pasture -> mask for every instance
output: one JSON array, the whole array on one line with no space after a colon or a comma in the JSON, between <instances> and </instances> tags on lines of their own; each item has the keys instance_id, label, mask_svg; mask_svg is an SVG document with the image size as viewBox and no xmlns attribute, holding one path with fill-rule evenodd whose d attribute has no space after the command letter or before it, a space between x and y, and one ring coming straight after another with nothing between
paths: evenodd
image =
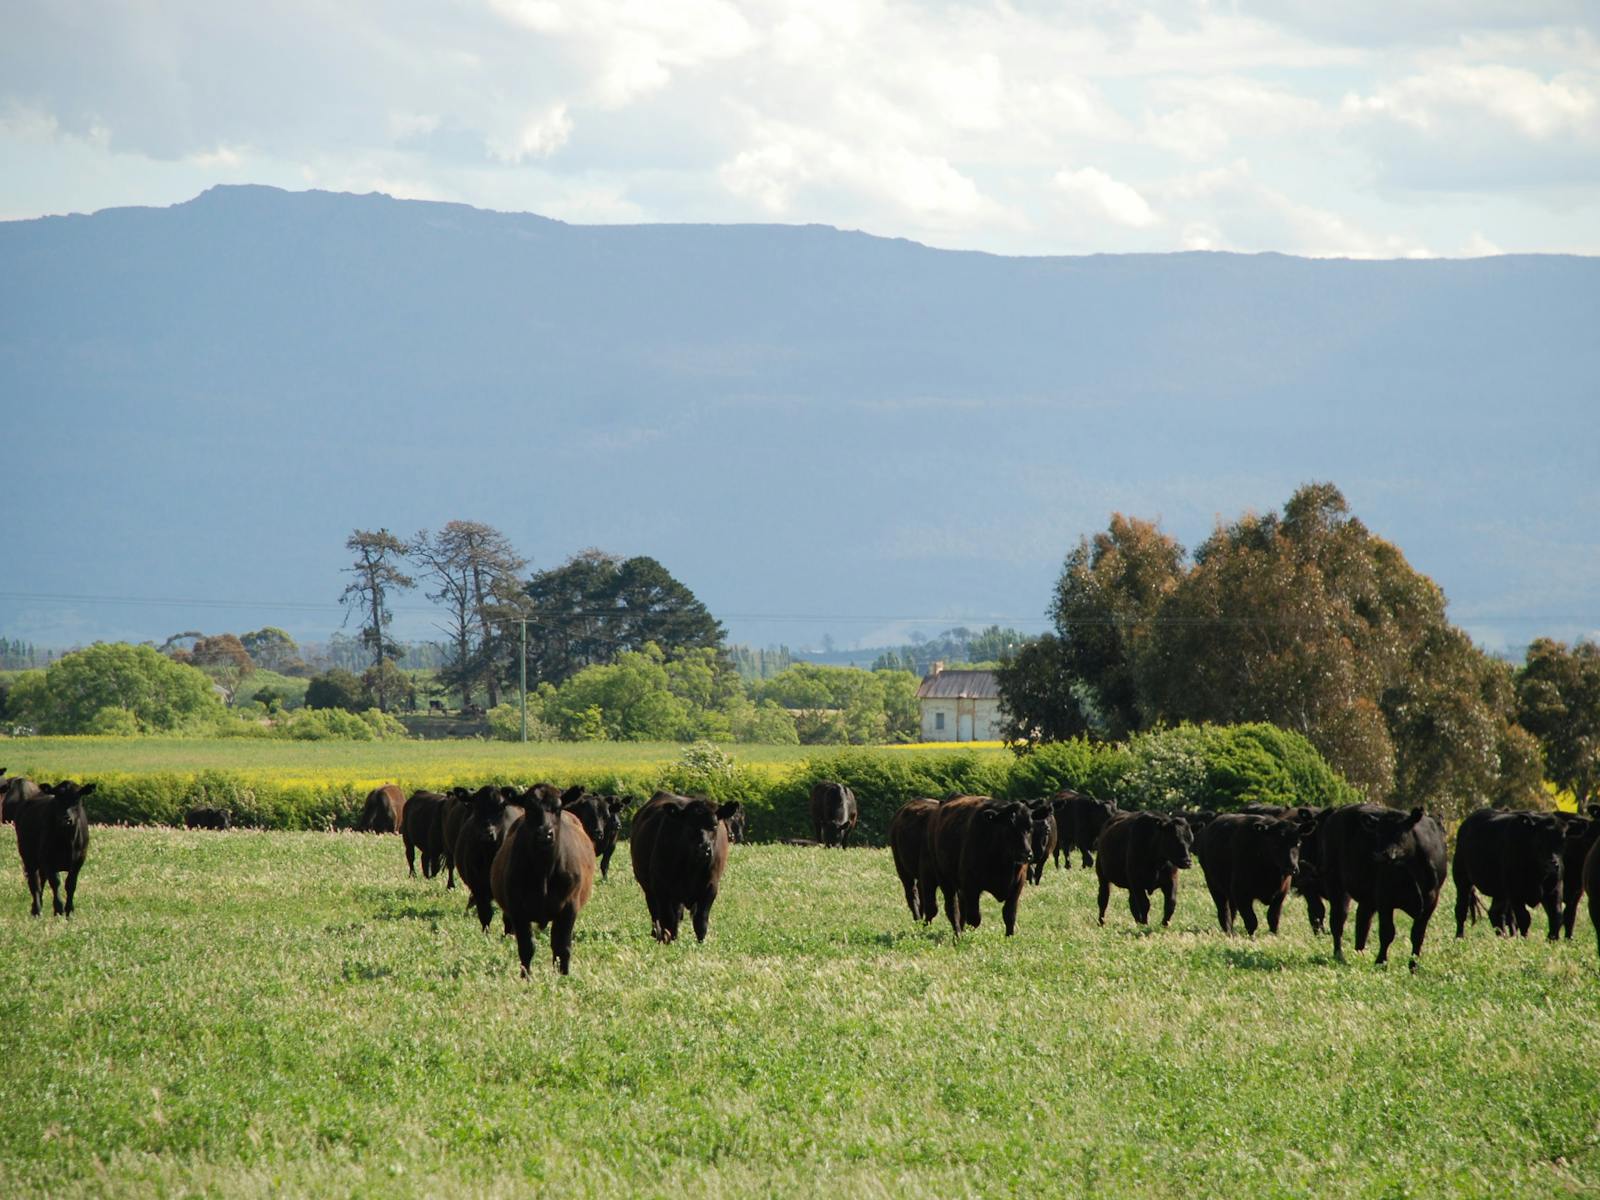
<instances>
[{"instance_id":1,"label":"pasture","mask_svg":"<svg viewBox=\"0 0 1600 1200\"><path fill-rule=\"evenodd\" d=\"M1338 967L1294 901L1278 939L1221 936L1197 869L1186 873L1173 929L1138 932L1117 892L1104 929L1095 926L1093 871L1052 869L1022 899L1018 936L1005 940L991 899L981 928L955 943L942 923L925 932L906 914L888 851L736 846L706 944L654 945L624 845L579 921L571 977L555 975L542 942L532 980L519 980L513 944L462 914L465 895L407 875L396 836L95 828L74 920L32 919L14 858L0 894L0 1195L656 1195L1072 1195L1539 1196L1600 1193L1600 973L1586 916L1573 943L1498 942L1482 922L1457 944L1440 904L1419 975L1371 966L1371 950Z\"/></svg>"}]
</instances>

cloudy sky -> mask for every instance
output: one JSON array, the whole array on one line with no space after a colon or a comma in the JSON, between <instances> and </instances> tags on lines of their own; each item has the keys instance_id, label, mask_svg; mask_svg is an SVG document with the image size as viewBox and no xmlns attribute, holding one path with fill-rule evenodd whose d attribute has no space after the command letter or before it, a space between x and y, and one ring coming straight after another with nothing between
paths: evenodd
<instances>
[{"instance_id":1,"label":"cloudy sky","mask_svg":"<svg viewBox=\"0 0 1600 1200\"><path fill-rule=\"evenodd\" d=\"M947 246L1035 254L1208 248L1350 256L1466 255L1511 251L1600 252L1600 0L1205 0L1009 2L850 0L272 0L250 6L203 0L17 0L0 20L0 218L181 201L218 182L252 182L452 200L585 222L819 222Z\"/></svg>"}]
</instances>

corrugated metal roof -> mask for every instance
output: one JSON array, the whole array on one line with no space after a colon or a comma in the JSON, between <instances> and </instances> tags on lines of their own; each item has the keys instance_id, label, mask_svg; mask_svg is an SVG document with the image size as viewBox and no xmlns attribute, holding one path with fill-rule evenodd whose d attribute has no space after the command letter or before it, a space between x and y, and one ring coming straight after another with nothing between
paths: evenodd
<instances>
[{"instance_id":1,"label":"corrugated metal roof","mask_svg":"<svg viewBox=\"0 0 1600 1200\"><path fill-rule=\"evenodd\" d=\"M917 691L917 699L1000 699L995 672L986 670L946 670L924 677Z\"/></svg>"}]
</instances>

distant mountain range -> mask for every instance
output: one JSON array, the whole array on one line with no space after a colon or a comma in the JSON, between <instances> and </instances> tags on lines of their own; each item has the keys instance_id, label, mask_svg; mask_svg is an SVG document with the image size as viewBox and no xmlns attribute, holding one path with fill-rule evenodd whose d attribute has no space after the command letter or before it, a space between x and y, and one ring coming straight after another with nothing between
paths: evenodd
<instances>
[{"instance_id":1,"label":"distant mountain range","mask_svg":"<svg viewBox=\"0 0 1600 1200\"><path fill-rule=\"evenodd\" d=\"M310 637L338 626L345 536L356 526L410 532L460 517L495 523L540 567L588 546L658 557L746 642L884 644L958 624L1039 627L1063 553L1117 510L1155 517L1192 548L1219 517L1278 506L1306 479L1335 480L1360 516L1446 589L1455 619L1491 646L1600 629L1600 260L1565 256L1362 262L1212 254L1018 258L946 251L819 226L581 226L454 205L248 186L215 188L182 205L0 223L0 419L10 480L0 524L0 632L44 644L280 625ZM396 602L398 633L427 636L426 604L418 594Z\"/></svg>"}]
</instances>

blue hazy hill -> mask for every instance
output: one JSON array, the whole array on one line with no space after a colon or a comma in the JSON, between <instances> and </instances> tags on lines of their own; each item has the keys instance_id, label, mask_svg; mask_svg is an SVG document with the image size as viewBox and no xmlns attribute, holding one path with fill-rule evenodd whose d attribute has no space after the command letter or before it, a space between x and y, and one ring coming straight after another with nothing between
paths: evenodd
<instances>
[{"instance_id":1,"label":"blue hazy hill","mask_svg":"<svg viewBox=\"0 0 1600 1200\"><path fill-rule=\"evenodd\" d=\"M8 466L0 630L44 643L280 624L309 636L335 627L348 530L383 525L403 534L461 516L497 524L541 567L588 546L658 556L745 640L901 640L911 617L1039 623L1063 552L1116 509L1159 518L1191 548L1220 516L1278 506L1305 479L1337 481L1359 515L1444 586L1457 620L1491 643L1599 628L1600 259L1549 256L1365 262L1219 253L1010 259L810 226L582 226L455 205L256 187L217 187L184 204L0 224L0 393ZM430 624L417 596L398 602L400 632L426 637ZM15 594L204 600L187 606L20 598Z\"/></svg>"}]
</instances>

